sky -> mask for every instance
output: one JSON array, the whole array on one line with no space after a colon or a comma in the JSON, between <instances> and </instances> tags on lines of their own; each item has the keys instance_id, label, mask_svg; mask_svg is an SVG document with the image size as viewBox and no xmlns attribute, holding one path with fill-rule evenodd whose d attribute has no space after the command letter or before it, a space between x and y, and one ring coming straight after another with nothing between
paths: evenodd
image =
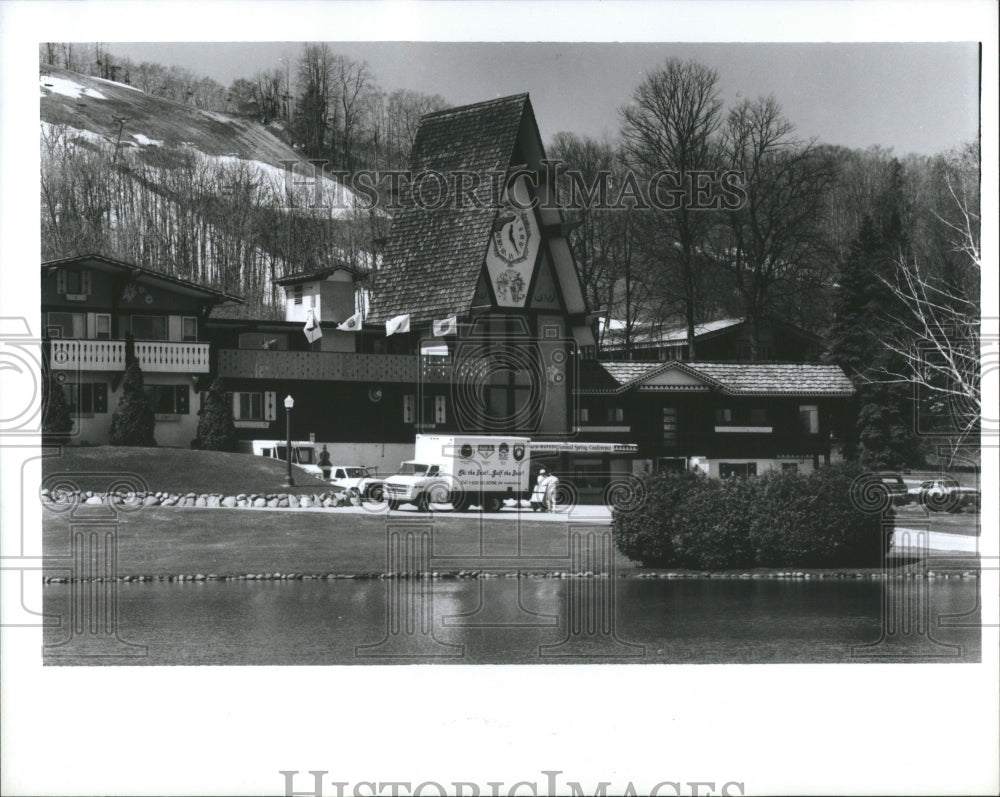
<instances>
[{"instance_id":1,"label":"sky","mask_svg":"<svg viewBox=\"0 0 1000 797\"><path fill-rule=\"evenodd\" d=\"M893 149L897 155L936 153L977 137L979 126L979 48L975 43L844 43L832 44L698 43L540 43L330 42L333 51L369 63L380 86L387 90L405 88L442 96L455 106L528 90L544 142L563 129L592 136L616 135L619 109L646 73L671 56L694 59L717 70L721 97L728 108L742 99L773 93L800 137L855 148L877 145ZM108 46L118 56L182 66L228 85L237 77L251 77L258 69L285 68L287 58L293 73L301 42L172 43L115 43Z\"/></svg>"}]
</instances>

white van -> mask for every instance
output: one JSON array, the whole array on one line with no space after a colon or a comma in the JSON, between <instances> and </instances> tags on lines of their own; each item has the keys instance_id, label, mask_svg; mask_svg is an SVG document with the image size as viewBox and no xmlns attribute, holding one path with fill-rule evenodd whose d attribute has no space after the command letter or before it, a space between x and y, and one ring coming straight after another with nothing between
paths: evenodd
<instances>
[{"instance_id":1,"label":"white van","mask_svg":"<svg viewBox=\"0 0 1000 797\"><path fill-rule=\"evenodd\" d=\"M317 462L317 452L313 443L306 441L292 441L292 463L302 470L318 478L323 478L323 473ZM273 458L283 462L287 461L287 449L285 441L265 440L253 440L252 445L254 455Z\"/></svg>"}]
</instances>

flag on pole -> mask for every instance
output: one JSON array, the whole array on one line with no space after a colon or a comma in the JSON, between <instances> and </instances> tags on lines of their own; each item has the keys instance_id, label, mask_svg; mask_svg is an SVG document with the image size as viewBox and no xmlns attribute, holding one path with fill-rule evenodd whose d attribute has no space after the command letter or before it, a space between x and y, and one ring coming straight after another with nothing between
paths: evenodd
<instances>
[{"instance_id":1,"label":"flag on pole","mask_svg":"<svg viewBox=\"0 0 1000 797\"><path fill-rule=\"evenodd\" d=\"M457 317L453 316L448 318L439 320L434 320L432 326L432 336L437 337L451 335L455 334L457 330Z\"/></svg>"},{"instance_id":2,"label":"flag on pole","mask_svg":"<svg viewBox=\"0 0 1000 797\"><path fill-rule=\"evenodd\" d=\"M386 336L390 336L397 333L410 332L410 314L404 314L392 318L385 323L386 329Z\"/></svg>"},{"instance_id":3,"label":"flag on pole","mask_svg":"<svg viewBox=\"0 0 1000 797\"><path fill-rule=\"evenodd\" d=\"M343 331L358 331L361 329L363 320L363 314L359 311L338 325L336 329Z\"/></svg>"},{"instance_id":4,"label":"flag on pole","mask_svg":"<svg viewBox=\"0 0 1000 797\"><path fill-rule=\"evenodd\" d=\"M308 341L312 343L316 340L322 337L322 331L319 323L316 318L313 309L307 310L307 319L303 331Z\"/></svg>"}]
</instances>

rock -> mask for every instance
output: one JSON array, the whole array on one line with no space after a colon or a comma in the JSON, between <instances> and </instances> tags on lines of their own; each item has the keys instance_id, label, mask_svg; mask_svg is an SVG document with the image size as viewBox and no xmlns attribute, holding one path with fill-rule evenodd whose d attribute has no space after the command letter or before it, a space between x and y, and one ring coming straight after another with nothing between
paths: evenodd
<instances>
[{"instance_id":1,"label":"rock","mask_svg":"<svg viewBox=\"0 0 1000 797\"><path fill-rule=\"evenodd\" d=\"M95 495L91 495L85 500L85 504L90 505L99 505L103 503L103 501L101 497Z\"/></svg>"},{"instance_id":2,"label":"rock","mask_svg":"<svg viewBox=\"0 0 1000 797\"><path fill-rule=\"evenodd\" d=\"M154 495L147 495L145 499L143 500L143 504L146 506L158 505L160 503L160 499Z\"/></svg>"},{"instance_id":3,"label":"rock","mask_svg":"<svg viewBox=\"0 0 1000 797\"><path fill-rule=\"evenodd\" d=\"M253 499L252 506L256 508L262 508L267 506L267 502L263 497L258 497Z\"/></svg>"},{"instance_id":4,"label":"rock","mask_svg":"<svg viewBox=\"0 0 1000 797\"><path fill-rule=\"evenodd\" d=\"M207 498L206 502L206 506L216 508L221 506L221 501L220 496L216 495L212 495Z\"/></svg>"},{"instance_id":5,"label":"rock","mask_svg":"<svg viewBox=\"0 0 1000 797\"><path fill-rule=\"evenodd\" d=\"M195 506L202 507L206 507L208 504L208 499L204 496L199 496L195 501Z\"/></svg>"},{"instance_id":6,"label":"rock","mask_svg":"<svg viewBox=\"0 0 1000 797\"><path fill-rule=\"evenodd\" d=\"M280 508L289 508L289 500L287 496L283 496L278 499L277 506Z\"/></svg>"},{"instance_id":7,"label":"rock","mask_svg":"<svg viewBox=\"0 0 1000 797\"><path fill-rule=\"evenodd\" d=\"M232 496L226 496L218 503L222 506L228 508L232 508L237 506L237 499ZM243 501L244 505L245 505L245 500Z\"/></svg>"},{"instance_id":8,"label":"rock","mask_svg":"<svg viewBox=\"0 0 1000 797\"><path fill-rule=\"evenodd\" d=\"M278 498L274 497L266 500L266 506L270 508L276 508L279 502Z\"/></svg>"},{"instance_id":9,"label":"rock","mask_svg":"<svg viewBox=\"0 0 1000 797\"><path fill-rule=\"evenodd\" d=\"M336 501L332 498L327 498L323 500L322 504L324 507L331 508L336 506Z\"/></svg>"},{"instance_id":10,"label":"rock","mask_svg":"<svg viewBox=\"0 0 1000 797\"><path fill-rule=\"evenodd\" d=\"M242 501L244 501L248 500L248 496L242 493L235 496L237 502Z\"/></svg>"},{"instance_id":11,"label":"rock","mask_svg":"<svg viewBox=\"0 0 1000 797\"><path fill-rule=\"evenodd\" d=\"M300 508L311 508L313 505L311 498L308 496L301 496L299 499L298 504Z\"/></svg>"}]
</instances>

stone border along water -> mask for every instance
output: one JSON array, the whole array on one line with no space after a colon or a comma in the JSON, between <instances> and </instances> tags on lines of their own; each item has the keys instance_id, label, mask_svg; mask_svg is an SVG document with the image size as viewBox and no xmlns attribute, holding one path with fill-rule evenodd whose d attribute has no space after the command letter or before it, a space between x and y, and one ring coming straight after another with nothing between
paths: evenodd
<instances>
[{"instance_id":1,"label":"stone border along water","mask_svg":"<svg viewBox=\"0 0 1000 797\"><path fill-rule=\"evenodd\" d=\"M530 578L564 579L583 578L608 578L607 573L595 573L591 571L572 573L563 571L539 572L512 571L499 573L479 570L442 572L354 573L305 574L301 573L264 573L229 575L208 574L138 575L87 578L43 576L43 584L60 584L84 582L171 582L348 580L410 579L448 580L453 579ZM886 573L882 571L866 572L855 570L822 572L784 571L763 573L731 572L690 572L668 571L652 573L622 574L617 578L650 579L690 579L757 580L862 579L979 579L979 570Z\"/></svg>"},{"instance_id":2,"label":"stone border along water","mask_svg":"<svg viewBox=\"0 0 1000 797\"><path fill-rule=\"evenodd\" d=\"M118 505L126 509L136 509L147 506L163 506L225 508L331 508L360 505L353 502L346 491L326 492L316 494L274 493L258 493L227 495L221 493L201 494L192 492L184 493L152 492L114 492L104 493L81 490L58 490L54 491L44 488L39 492L42 504Z\"/></svg>"}]
</instances>

